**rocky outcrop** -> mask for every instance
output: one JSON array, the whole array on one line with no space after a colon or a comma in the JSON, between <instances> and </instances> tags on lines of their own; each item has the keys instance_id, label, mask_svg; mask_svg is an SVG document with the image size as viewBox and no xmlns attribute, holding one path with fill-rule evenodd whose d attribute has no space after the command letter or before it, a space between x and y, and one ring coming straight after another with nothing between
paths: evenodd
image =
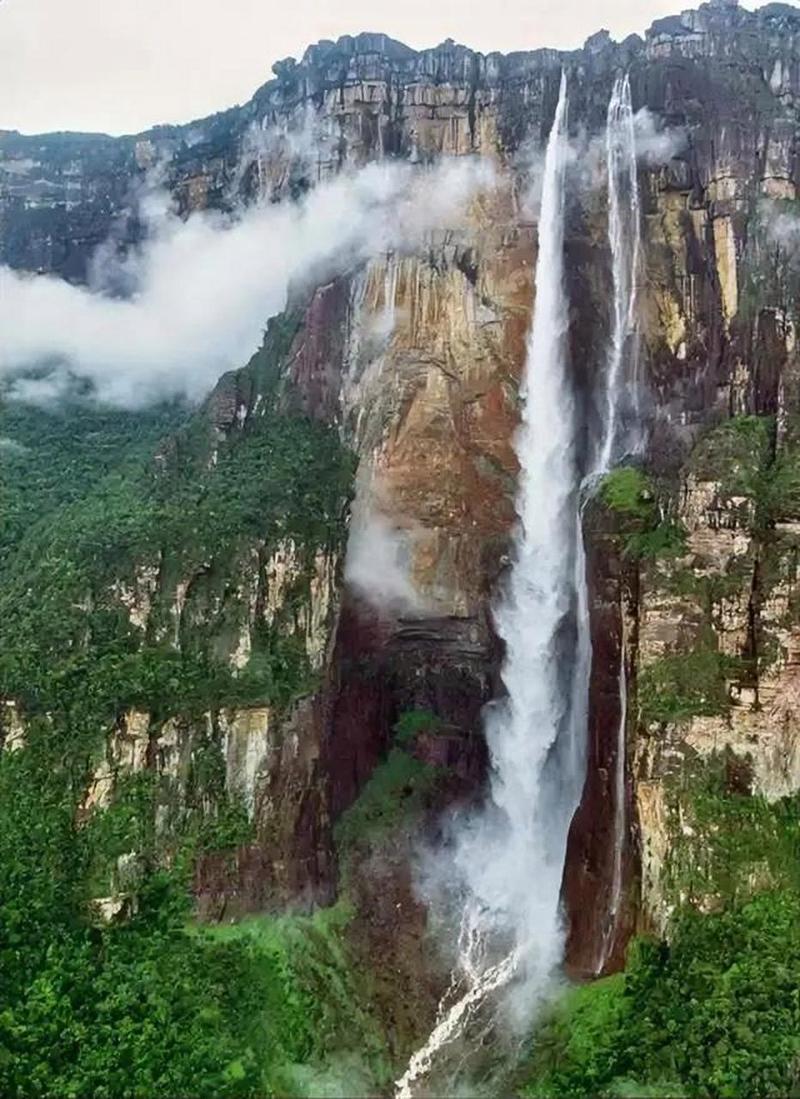
<instances>
[{"instance_id":1,"label":"rocky outcrop","mask_svg":"<svg viewBox=\"0 0 800 1099\"><path fill-rule=\"evenodd\" d=\"M793 523L755 519L759 505L754 484L730 485L731 468L739 463L721 443L719 430L698 445L703 460L685 474L679 513L687 533L686 554L666 565L648 568L642 578L639 612L639 675L648 695L639 702L644 727L636 741L636 802L642 849L642 920L663 932L673 908L688 898L709 907L721 902L727 892L745 889L752 874L763 883L771 878L753 864L753 853L723 882L718 869L693 875L686 865L703 860L704 833L722 831L726 823L708 816L707 796L730 796L752 802L752 813L759 812L758 806L795 795L800 789L797 767L797 669L798 625L794 608L798 594L797 537ZM662 671L681 662L694 681L693 697L681 706L684 687ZM698 479L697 465L701 464L703 479L712 475L708 462L716 461L721 480ZM759 421L744 421L738 431L754 430ZM650 690L667 705L654 708ZM674 864L685 864L679 875Z\"/></svg>"}]
</instances>

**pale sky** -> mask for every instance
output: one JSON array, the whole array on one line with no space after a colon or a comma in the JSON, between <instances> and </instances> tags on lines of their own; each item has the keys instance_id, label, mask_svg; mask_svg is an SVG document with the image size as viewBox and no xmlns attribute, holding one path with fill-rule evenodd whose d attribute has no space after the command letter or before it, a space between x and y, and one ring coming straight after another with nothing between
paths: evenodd
<instances>
[{"instance_id":1,"label":"pale sky","mask_svg":"<svg viewBox=\"0 0 800 1099\"><path fill-rule=\"evenodd\" d=\"M299 58L308 43L361 31L383 32L416 48L434 46L449 36L481 51L579 47L590 34L605 26L618 40L633 32L642 33L654 18L675 13L688 5L686 0L319 0L0 0L0 127L30 133L61 129L131 133L161 122L185 122L245 101L271 76L272 62L289 55Z\"/></svg>"}]
</instances>

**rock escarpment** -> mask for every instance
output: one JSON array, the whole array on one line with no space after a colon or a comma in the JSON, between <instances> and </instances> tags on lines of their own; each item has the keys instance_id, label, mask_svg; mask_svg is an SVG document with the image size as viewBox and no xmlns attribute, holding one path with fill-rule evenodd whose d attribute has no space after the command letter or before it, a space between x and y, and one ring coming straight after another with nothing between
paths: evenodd
<instances>
[{"instance_id":1,"label":"rock escarpment","mask_svg":"<svg viewBox=\"0 0 800 1099\"><path fill-rule=\"evenodd\" d=\"M664 21L619 46L601 33L579 51L484 56L452 43L418 53L376 34L312 46L299 63L284 62L247 105L187 126L159 128L132 138L0 135L0 262L81 282L91 278L91 253L109 239L124 251L145 234L131 199L155 168L183 215L209 208L231 210L258 197L290 200L346 168L389 157L424 164L439 157L480 154L497 170L459 223L441 227L422 250L388 255L296 292L249 367L223 378L193 421L158 449L151 476L167 486L237 464L265 444L259 428L267 405L335 437L341 476L326 499L326 524L278 533L285 520L214 546L184 525L184 545L152 542L79 593L82 607L126 616L129 637L185 655L199 651L240 685L265 666L291 668L291 690L248 702L237 688L183 707L177 696L162 714L128 706L89 769L79 812L86 818L113 803L119 777L151 772L160 782L154 822L167 858L193 819L218 819L226 795L236 795L242 827L204 844L194 866L199 911L212 918L333 900L342 868L333 832L390 749L404 714L426 715L412 739L416 760L448 775L425 804L435 831L436 810L478 793L486 767L480 709L497 691L501 657L490 614L513 528L519 388L533 299L536 226L529 199L532 148L549 129L563 65L571 81L571 128L588 161L618 69L629 69L635 108L650 112L642 134L643 257L639 303L648 441L633 494L603 494L586 515L593 649L587 788L572 831L564 888L569 923L568 962L580 974L619 967L633 930L667 931L670 914L687 900L707 910L780 877L781 839L771 808L800 787L798 625L800 371L796 354L798 260L778 218L796 217L800 91L800 14L778 3L753 14L721 1ZM604 184L580 179L570 198L567 248L574 388L584 408L588 451L608 335L609 263ZM343 575L348 514L353 532L381 523L405 546L415 605L377 608ZM773 846L732 853L715 846L734 797L748 797L752 828L775 831ZM413 929L405 954L418 950L424 919L411 897L403 842L388 895ZM622 659L627 683L624 834L613 827ZM623 846L624 894L609 950L602 948L615 844ZM0 725L8 751L23 743L26 700L11 692ZM115 851L109 912L132 890L126 850ZM205 753L220 772L208 788L192 780ZM376 900L364 875L350 867L365 913ZM384 942L392 914L380 909L367 932ZM313 135L313 156L298 151L286 135Z\"/></svg>"}]
</instances>

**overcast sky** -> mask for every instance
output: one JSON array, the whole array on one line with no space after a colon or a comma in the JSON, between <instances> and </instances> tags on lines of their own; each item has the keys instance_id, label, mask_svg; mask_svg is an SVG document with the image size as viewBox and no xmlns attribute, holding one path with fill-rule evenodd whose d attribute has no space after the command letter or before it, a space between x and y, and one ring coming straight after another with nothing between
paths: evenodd
<instances>
[{"instance_id":1,"label":"overcast sky","mask_svg":"<svg viewBox=\"0 0 800 1099\"><path fill-rule=\"evenodd\" d=\"M31 133L59 129L98 130L114 133L136 132L159 122L184 122L244 101L271 75L271 63L288 55L299 57L310 42L365 30L384 32L417 48L435 45L449 36L483 51L545 47L574 48L603 26L619 39L632 32L643 32L654 18L673 13L688 5L680 0L0 0L0 127Z\"/></svg>"}]
</instances>

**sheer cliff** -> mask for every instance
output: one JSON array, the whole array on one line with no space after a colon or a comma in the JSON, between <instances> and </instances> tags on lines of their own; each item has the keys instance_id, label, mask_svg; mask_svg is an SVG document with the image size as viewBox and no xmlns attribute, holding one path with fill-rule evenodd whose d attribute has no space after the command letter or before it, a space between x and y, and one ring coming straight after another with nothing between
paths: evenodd
<instances>
[{"instance_id":1,"label":"sheer cliff","mask_svg":"<svg viewBox=\"0 0 800 1099\"><path fill-rule=\"evenodd\" d=\"M88 1014L77 1021L67 961L55 976L52 944L105 957L107 987L87 990L107 1025L129 1027L149 969L128 997L110 993L137 935L183 997L213 996L219 1019L170 1020L133 1094L371 1094L388 1090L417 1042L427 1035L448 976L448 959L427 913L417 875L418 851L441 844L446 815L483 797L488 762L482 710L499 693L502 651L492 610L508 569L519 468L515 445L539 240L536 188L540 148L550 132L563 68L569 79L573 159L566 211L569 372L579 410L584 473L601 431L601 382L611 331L608 187L600 155L614 79L627 70L638 117L641 261L637 285L642 447L602 481L583 514L592 642L585 790L571 827L562 887L568 975L584 980L614 973L544 1022L515 1086L535 1094L623 1093L620 1082L664 1087L663 1094L786 1094L797 1074L797 947L781 970L772 1040L735 1013L712 1045L679 1053L643 1028L611 1054L599 1036L634 1033L622 1023L624 1002L662 1005L654 1025L669 1034L669 1003L714 997L718 985L680 968L688 951L737 982L730 951L756 970L775 965L771 932L793 938L800 791L800 11L779 3L751 13L723 0L657 23L642 38L615 43L604 32L577 51L481 55L452 42L418 53L380 34L310 46L300 62L285 61L244 107L131 137L0 134L0 264L92 285L99 251L126 256L148 239L141 188L156 183L184 219L208 209L234 215L257 202L291 203L365 163L406 162L422 173L445 158L483 157L493 166L464 211L426 233L424 244L353 258L293 285L261 346L194 408L179 398L134 411L98 407L79 382L57 408L11 400L0 407L2 967L11 977L0 1079L18 1095L41 1055L26 1032L67 1017L34 1093L95 1094L98 1081L124 1081L135 1045L114 1059ZM598 1060L589 1065L569 1036L588 1030ZM731 994L751 1006L756 977ZM737 1060L735 1046L752 1038L752 1055Z\"/></svg>"}]
</instances>

